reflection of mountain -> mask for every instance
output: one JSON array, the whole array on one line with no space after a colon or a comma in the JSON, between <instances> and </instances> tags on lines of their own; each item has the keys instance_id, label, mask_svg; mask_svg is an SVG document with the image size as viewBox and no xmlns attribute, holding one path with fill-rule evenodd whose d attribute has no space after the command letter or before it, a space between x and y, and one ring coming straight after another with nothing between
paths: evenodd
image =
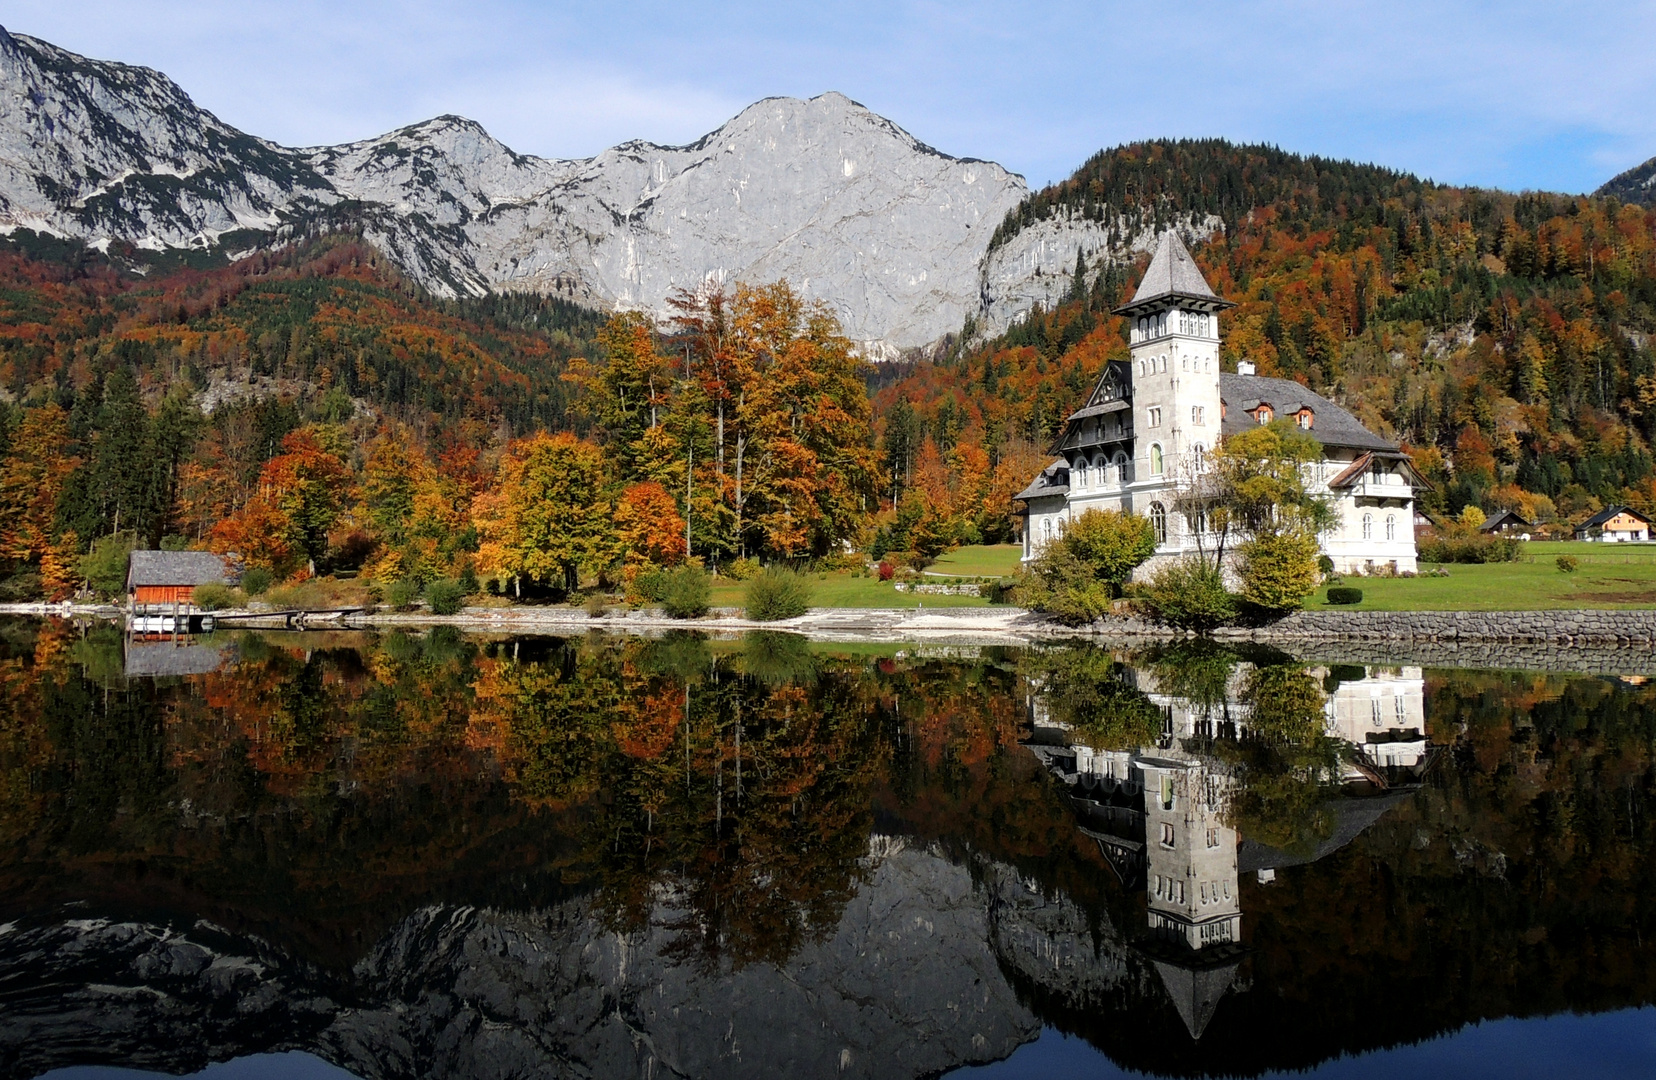
<instances>
[{"instance_id":1,"label":"reflection of mountain","mask_svg":"<svg viewBox=\"0 0 1656 1080\"><path fill-rule=\"evenodd\" d=\"M252 938L232 939L204 923L181 929L80 917L0 935L0 967L7 990L0 1039L7 1075L25 1076L72 1063L102 1061L179 1072L231 1055L286 1048L309 1049L365 1077L595 1076L600 1077L917 1077L1003 1057L1039 1032L1040 1020L1016 1000L989 947L989 911L965 866L887 840L878 869L826 940L805 944L783 970L762 963L711 975L673 960L666 926L682 915L666 897L650 930L631 937L608 932L584 899L524 914L447 906L422 909L396 927L346 979L300 962Z\"/></svg>"}]
</instances>

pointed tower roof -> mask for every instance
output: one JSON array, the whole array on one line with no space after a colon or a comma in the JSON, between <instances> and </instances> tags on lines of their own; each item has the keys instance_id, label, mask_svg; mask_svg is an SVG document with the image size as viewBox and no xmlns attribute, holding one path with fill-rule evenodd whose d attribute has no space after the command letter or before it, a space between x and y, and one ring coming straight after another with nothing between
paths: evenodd
<instances>
[{"instance_id":1,"label":"pointed tower roof","mask_svg":"<svg viewBox=\"0 0 1656 1080\"><path fill-rule=\"evenodd\" d=\"M1240 963L1238 958L1214 967L1194 967L1172 962L1157 960L1154 965L1175 1008L1193 1039L1199 1041L1217 1009L1220 1000L1232 986Z\"/></svg>"},{"instance_id":2,"label":"pointed tower roof","mask_svg":"<svg viewBox=\"0 0 1656 1080\"><path fill-rule=\"evenodd\" d=\"M1185 301L1206 310L1217 310L1234 306L1214 293L1186 247L1175 231L1170 229L1162 234L1150 264L1131 302L1115 310L1116 314L1129 316L1166 306L1177 301Z\"/></svg>"}]
</instances>

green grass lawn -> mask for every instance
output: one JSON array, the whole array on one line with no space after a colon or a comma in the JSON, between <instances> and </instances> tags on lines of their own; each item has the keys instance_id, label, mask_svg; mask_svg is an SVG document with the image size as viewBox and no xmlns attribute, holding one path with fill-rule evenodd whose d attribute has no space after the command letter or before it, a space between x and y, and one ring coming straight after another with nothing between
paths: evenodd
<instances>
[{"instance_id":1,"label":"green grass lawn","mask_svg":"<svg viewBox=\"0 0 1656 1080\"><path fill-rule=\"evenodd\" d=\"M1346 577L1344 584L1363 590L1363 602L1348 607L1365 610L1531 610L1587 608L1646 608L1656 606L1656 545L1621 545L1560 541L1527 541L1518 562L1474 565L1445 564L1449 577L1384 578ZM1559 571L1554 560L1563 553L1576 557L1580 569L1570 574ZM1326 585L1306 601L1306 608L1326 611Z\"/></svg>"},{"instance_id":2,"label":"green grass lawn","mask_svg":"<svg viewBox=\"0 0 1656 1080\"><path fill-rule=\"evenodd\" d=\"M979 545L963 547L940 556L928 570L929 574L937 574L974 577L980 576L991 577L1009 576L1016 570L1022 555L1021 545L1013 544L998 545Z\"/></svg>"},{"instance_id":3,"label":"green grass lawn","mask_svg":"<svg viewBox=\"0 0 1656 1080\"><path fill-rule=\"evenodd\" d=\"M943 595L918 595L897 592L891 582L881 582L873 577L859 577L846 573L811 575L813 593L810 606L832 608L882 608L905 609L923 605L928 608L987 606L988 600L978 597ZM743 607L745 583L721 579L715 582L712 592L712 604L716 607Z\"/></svg>"}]
</instances>

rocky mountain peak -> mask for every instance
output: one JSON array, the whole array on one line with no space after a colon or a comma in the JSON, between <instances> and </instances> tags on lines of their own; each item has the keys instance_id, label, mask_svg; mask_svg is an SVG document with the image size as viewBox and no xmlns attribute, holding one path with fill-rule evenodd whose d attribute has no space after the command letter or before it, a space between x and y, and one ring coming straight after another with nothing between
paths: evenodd
<instances>
[{"instance_id":1,"label":"rocky mountain peak","mask_svg":"<svg viewBox=\"0 0 1656 1080\"><path fill-rule=\"evenodd\" d=\"M987 249L996 225L1028 194L1022 178L991 162L945 155L842 93L763 99L693 144L675 147L633 140L582 160L551 160L518 153L470 119L447 114L379 136L338 146L288 149L238 131L195 104L178 84L149 69L81 57L36 39L0 31L0 234L23 228L107 249L115 241L146 251L193 247L235 254L282 241L297 227L329 227L332 206L349 203L352 226L439 297L513 289L551 293L593 305L662 311L672 290L715 282L788 280L807 296L828 302L872 355L935 342L973 317L1007 310L995 295L1007 281L1037 284L1015 295L1040 298L1045 263L1027 259L989 271ZM1052 246L1056 263L1073 266L1075 247L1061 237Z\"/></svg>"}]
</instances>

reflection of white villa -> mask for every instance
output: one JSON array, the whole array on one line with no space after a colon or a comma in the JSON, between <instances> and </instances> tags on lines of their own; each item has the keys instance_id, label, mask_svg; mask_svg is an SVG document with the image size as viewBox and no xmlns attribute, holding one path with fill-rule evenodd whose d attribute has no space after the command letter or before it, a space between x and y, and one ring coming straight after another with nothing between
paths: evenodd
<instances>
[{"instance_id":1,"label":"reflection of white villa","mask_svg":"<svg viewBox=\"0 0 1656 1080\"><path fill-rule=\"evenodd\" d=\"M1069 730L1052 717L1038 685L1028 700L1033 733L1025 745L1069 787L1078 825L1093 840L1124 885L1146 889L1149 940L1144 948L1192 1037L1199 1039L1233 981L1242 956L1241 874L1252 871L1261 884L1274 880L1276 869L1318 859L1350 841L1394 804L1388 799L1352 799L1336 812L1335 834L1311 854L1292 855L1251 843L1227 823L1227 806L1235 781L1224 764L1199 751L1206 739L1246 737L1249 710L1237 700L1243 669L1239 664L1222 702L1200 703L1163 691L1148 671L1134 671L1135 682L1163 715L1162 733L1155 747L1104 751L1073 742ZM1413 780L1427 760L1424 713L1424 681L1418 668L1365 668L1361 678L1339 680L1323 706L1327 733L1351 744L1370 771L1346 770L1340 780L1387 784L1376 769Z\"/></svg>"},{"instance_id":2,"label":"reflection of white villa","mask_svg":"<svg viewBox=\"0 0 1656 1080\"><path fill-rule=\"evenodd\" d=\"M1080 409L1069 416L1051 451L1057 458L1016 497L1025 503L1024 559L1032 559L1074 519L1089 509L1114 509L1148 516L1158 538L1157 561L1213 546L1215 538L1199 537L1203 523L1183 521L1173 510L1181 480L1203 470L1206 453L1226 438L1276 419L1290 420L1323 443L1324 460L1309 467L1310 490L1328 496L1338 521L1320 540L1339 573L1416 569L1414 493L1420 479L1399 446L1369 431L1349 412L1297 382L1254 375L1252 364L1240 363L1236 375L1222 372L1218 312L1234 305L1215 294L1174 231L1163 236L1135 297L1115 313L1130 319L1130 359L1110 362Z\"/></svg>"},{"instance_id":3,"label":"reflection of white villa","mask_svg":"<svg viewBox=\"0 0 1656 1080\"><path fill-rule=\"evenodd\" d=\"M1424 710L1424 680L1420 667L1388 668L1374 667L1366 669L1364 679L1343 681L1329 694L1325 707L1329 733L1355 746L1369 765L1379 768L1417 769L1427 758L1428 746Z\"/></svg>"}]
</instances>

